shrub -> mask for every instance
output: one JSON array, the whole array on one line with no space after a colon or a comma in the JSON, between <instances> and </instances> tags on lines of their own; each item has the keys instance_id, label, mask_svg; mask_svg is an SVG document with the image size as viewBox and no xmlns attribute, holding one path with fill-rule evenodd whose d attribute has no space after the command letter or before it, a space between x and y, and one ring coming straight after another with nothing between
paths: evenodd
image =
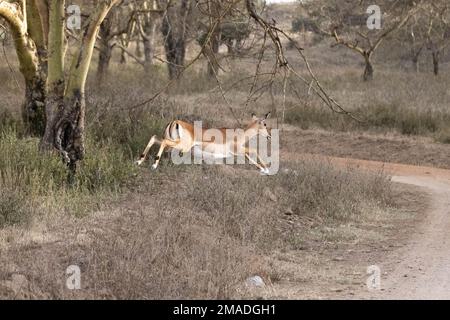
<instances>
[{"instance_id":1,"label":"shrub","mask_svg":"<svg viewBox=\"0 0 450 320\"><path fill-rule=\"evenodd\" d=\"M18 225L27 225L31 222L33 210L33 206L19 193L14 190L5 188L0 188L0 229L7 226Z\"/></svg>"},{"instance_id":2,"label":"shrub","mask_svg":"<svg viewBox=\"0 0 450 320\"><path fill-rule=\"evenodd\" d=\"M22 130L22 123L16 119L8 109L3 109L5 110L0 110L0 132L10 130L15 130L17 131Z\"/></svg>"},{"instance_id":3,"label":"shrub","mask_svg":"<svg viewBox=\"0 0 450 320\"><path fill-rule=\"evenodd\" d=\"M18 138L16 131L5 131L0 134L0 182L0 190L15 190L6 194L14 193L16 198L3 196L5 205L8 212L15 212L17 216L26 218L28 212L25 207L13 207L25 201L26 204L45 201L46 205L45 212L61 211L79 215L84 213L100 202L102 194L120 191L122 187L134 174L136 169L130 158L126 157L119 147L107 142L98 142L89 137L86 144L87 156L81 165L74 184L68 182L68 171L57 154L43 154L38 151L38 139L32 138ZM11 213L9 213L7 220L12 221Z\"/></svg>"},{"instance_id":4,"label":"shrub","mask_svg":"<svg viewBox=\"0 0 450 320\"><path fill-rule=\"evenodd\" d=\"M358 219L368 206L384 206L390 203L390 184L388 178L382 173L367 173L347 168L339 169L322 159L321 161L304 161L295 166L295 170L288 170L273 177L272 186L282 186L283 190L279 195L286 208L290 208L296 214L314 217L321 221L327 221L331 223L348 221L352 219Z\"/></svg>"},{"instance_id":5,"label":"shrub","mask_svg":"<svg viewBox=\"0 0 450 320\"><path fill-rule=\"evenodd\" d=\"M447 144L450 144L450 127L446 127L448 128L442 128L436 135L436 140L439 142Z\"/></svg>"},{"instance_id":6,"label":"shrub","mask_svg":"<svg viewBox=\"0 0 450 320\"><path fill-rule=\"evenodd\" d=\"M191 202L195 211L205 212L216 229L246 245L253 245L261 249L267 249L277 245L277 241L280 237L279 231L276 227L277 223L276 211L273 205L266 199L265 194L267 187L263 180L265 178L252 171L248 174L225 174L217 167L204 167L203 169L197 168L196 173L192 174L192 180L187 198L192 200Z\"/></svg>"},{"instance_id":7,"label":"shrub","mask_svg":"<svg viewBox=\"0 0 450 320\"><path fill-rule=\"evenodd\" d=\"M431 110L423 111L415 109L408 109L395 103L372 103L358 108L352 112L363 122L358 122L344 115L338 115L321 106L299 106L288 111L286 117L287 122L298 125L303 129L307 129L313 126L320 127L326 129L340 131L365 130L385 131L390 130L395 130L404 135L431 135L438 131L446 128L450 122L450 113L445 113Z\"/></svg>"}]
</instances>

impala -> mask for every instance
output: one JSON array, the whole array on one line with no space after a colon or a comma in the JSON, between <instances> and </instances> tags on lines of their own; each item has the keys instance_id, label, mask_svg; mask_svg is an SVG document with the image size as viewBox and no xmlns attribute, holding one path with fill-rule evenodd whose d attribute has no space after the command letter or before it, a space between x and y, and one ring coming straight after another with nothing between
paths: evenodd
<instances>
[{"instance_id":1,"label":"impala","mask_svg":"<svg viewBox=\"0 0 450 320\"><path fill-rule=\"evenodd\" d=\"M233 129L222 128L218 129L210 129L196 128L193 124L179 120L172 121L165 127L163 140L160 140L156 135L152 136L145 149L136 163L140 165L144 162L151 148L155 143L160 145L155 162L152 166L153 170L157 168L163 152L166 148L172 148L184 153L191 151L207 154L216 158L228 158L234 156L245 156L250 162L260 169L261 174L269 174L269 170L256 151L246 146L250 140L258 135L260 135L270 140L271 135L267 128L266 121L270 115L270 111L263 118L259 118L252 114L252 120L244 130L237 131ZM214 139L211 138L211 132L215 132ZM257 155L255 160L249 155Z\"/></svg>"}]
</instances>

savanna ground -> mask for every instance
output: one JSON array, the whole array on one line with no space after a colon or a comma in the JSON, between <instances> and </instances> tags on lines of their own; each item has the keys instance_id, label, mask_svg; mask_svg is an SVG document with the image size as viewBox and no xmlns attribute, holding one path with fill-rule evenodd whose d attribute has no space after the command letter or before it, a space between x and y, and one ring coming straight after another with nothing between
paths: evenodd
<instances>
[{"instance_id":1,"label":"savanna ground","mask_svg":"<svg viewBox=\"0 0 450 320\"><path fill-rule=\"evenodd\" d=\"M131 108L151 96L166 82L165 65L155 65L151 72L144 72L139 65L113 63L107 81L99 85L91 76L87 104L87 155L74 185L68 185L64 166L58 158L39 154L36 139L23 137L19 111L22 94L20 76L16 71L17 84L7 65L1 63L0 151L0 298L129 298L150 299L173 298L361 298L366 291L366 266L383 264L405 247L419 225L423 224L431 201L429 195L420 188L391 181L389 173L381 169L369 170L351 165L337 165L322 156L347 157L450 169L450 143L449 74L444 71L438 78L427 72L428 62L423 60L423 72L417 74L409 70L408 62L386 45L377 55L375 79L367 84L361 81L362 68L353 54L323 41L305 46L312 67L331 95L347 109L365 117L361 124L345 116L333 114L292 77L288 84L284 122L282 118L283 92L281 78L270 95L267 91L257 100L246 104L251 81L234 83L254 72L255 58L227 59L223 62L229 72L220 75L226 94L226 102L215 82L205 76L204 63L188 70L166 94L138 108ZM152 134L160 134L166 123L175 118L190 120L202 119L207 126L237 126L228 106L244 124L253 112L260 114L273 111L270 127L281 127L281 168L276 176L261 176L252 166L174 166L166 156L157 171L150 171L148 162L140 169L133 164ZM79 265L82 272L82 290L67 290L65 269L70 265ZM253 275L260 275L266 284L264 288L247 287L244 280ZM302 66L294 50L287 50L288 59L302 71ZM7 54L14 67L15 59L12 52ZM443 71L448 69L448 59L444 60Z\"/></svg>"}]
</instances>

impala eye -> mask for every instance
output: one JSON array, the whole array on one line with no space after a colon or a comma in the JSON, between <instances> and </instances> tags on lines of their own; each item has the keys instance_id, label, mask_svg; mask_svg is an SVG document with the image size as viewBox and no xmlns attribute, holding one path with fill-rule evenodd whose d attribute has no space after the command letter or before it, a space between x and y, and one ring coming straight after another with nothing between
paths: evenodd
<instances>
[{"instance_id":1,"label":"impala eye","mask_svg":"<svg viewBox=\"0 0 450 320\"><path fill-rule=\"evenodd\" d=\"M264 125L265 126L267 126L265 122Z\"/></svg>"}]
</instances>

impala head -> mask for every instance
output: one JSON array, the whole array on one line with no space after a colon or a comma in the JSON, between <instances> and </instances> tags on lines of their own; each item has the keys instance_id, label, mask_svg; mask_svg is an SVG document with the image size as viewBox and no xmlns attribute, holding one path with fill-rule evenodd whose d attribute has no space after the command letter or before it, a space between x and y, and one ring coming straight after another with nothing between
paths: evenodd
<instances>
[{"instance_id":1,"label":"impala head","mask_svg":"<svg viewBox=\"0 0 450 320\"><path fill-rule=\"evenodd\" d=\"M271 113L269 111L264 117L260 118L259 118L254 114L252 114L252 121L248 128L251 128L256 129L258 133L259 134L264 137L265 137L269 140L271 139L271 135L267 127L267 125L266 120L270 117Z\"/></svg>"}]
</instances>

